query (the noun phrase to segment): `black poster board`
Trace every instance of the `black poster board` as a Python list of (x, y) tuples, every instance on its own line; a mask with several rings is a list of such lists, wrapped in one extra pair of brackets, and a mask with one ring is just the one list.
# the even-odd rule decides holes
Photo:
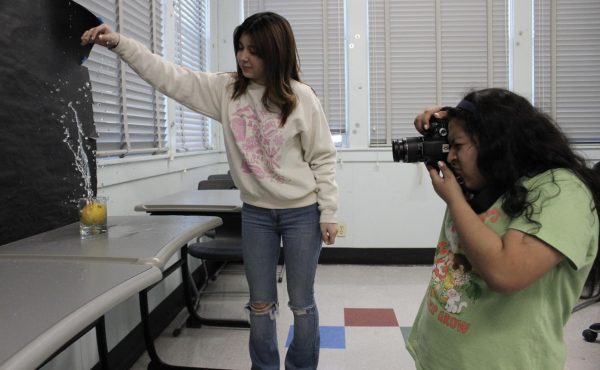
[(91, 88), (88, 71), (81, 63), (88, 56), (92, 46), (80, 47), (80, 36), (84, 30), (99, 24), (99, 19), (75, 2), (64, 0), (13, 0), (0, 2), (0, 23), (2, 27), (0, 34), (0, 76), (0, 245), (77, 221), (78, 217), (76, 200), (88, 193), (82, 172), (77, 166), (76, 158), (88, 157), (87, 170), (90, 174), (88, 190), (95, 195), (97, 182), (95, 157), (96, 135), (93, 120)]

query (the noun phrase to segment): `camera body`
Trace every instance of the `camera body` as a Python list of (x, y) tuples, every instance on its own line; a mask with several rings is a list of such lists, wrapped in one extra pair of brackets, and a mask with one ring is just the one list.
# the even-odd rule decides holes
[[(438, 119), (432, 116), (429, 124), (429, 128), (421, 137), (410, 137), (397, 140), (393, 140), (392, 145), (393, 158), (396, 163), (402, 161), (406, 163), (424, 162), (429, 165), (439, 170), (437, 163), (440, 161), (447, 162), (447, 157), (450, 150), (450, 146), (448, 140), (448, 120), (444, 119)], [(464, 181), (461, 176), (455, 175), (457, 181), (460, 185), (470, 206), (478, 215), (491, 207), (504, 191), (503, 189), (488, 186), (475, 192), (473, 192), (465, 187)], [(452, 170), (451, 165), (447, 168)]]
[(442, 119), (438, 119), (432, 116), (429, 124), (429, 128), (423, 136), (402, 138), (402, 139), (392, 141), (392, 149), (393, 159), (396, 163), (401, 161), (407, 163), (424, 162), (429, 165), (436, 165), (439, 160), (446, 162), (447, 156), (450, 149), (448, 141), (448, 120)]

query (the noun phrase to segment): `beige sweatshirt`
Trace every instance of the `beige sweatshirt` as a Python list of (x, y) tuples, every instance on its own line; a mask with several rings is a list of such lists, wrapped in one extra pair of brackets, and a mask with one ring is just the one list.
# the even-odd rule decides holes
[(161, 57), (153, 54), (139, 42), (121, 35), (119, 44), (113, 50), (145, 80), (159, 91), (193, 110), (214, 119), (222, 124), (226, 149), (232, 176), (241, 193), (242, 202), (268, 209), (297, 208), (318, 202), (321, 223), (335, 223), (338, 200), (338, 189), (335, 180), (336, 149), (332, 141), (327, 121), (318, 98), (309, 86), (292, 80), (292, 87), (299, 103), (281, 128), (279, 114), (267, 111), (261, 101), (265, 87), (252, 83), (245, 94), (232, 101), (232, 75), (228, 73), (211, 73), (192, 71), (165, 60)]

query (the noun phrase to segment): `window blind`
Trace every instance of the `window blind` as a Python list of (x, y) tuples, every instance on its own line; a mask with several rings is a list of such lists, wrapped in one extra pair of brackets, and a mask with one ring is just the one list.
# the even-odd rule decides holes
[[(195, 71), (206, 71), (208, 63), (208, 53), (207, 24), (209, 17), (207, 10), (207, 2), (203, 0), (174, 0), (175, 32), (175, 63)], [(208, 118), (187, 108), (181, 104), (175, 103), (176, 151), (183, 152), (208, 149), (210, 145), (210, 127)]]
[(291, 24), (296, 40), (300, 62), (301, 72), (301, 79), (315, 90), (325, 111), (332, 134), (345, 134), (347, 125), (347, 100), (345, 32), (345, 0), (306, 0), (298, 2), (292, 2), (288, 0), (244, 0), (244, 10), (246, 17), (257, 12), (270, 11), (277, 13), (286, 18)]
[[(123, 62), (118, 59), (115, 54), (105, 48), (95, 46), (85, 64), (89, 69), (94, 103), (94, 120), (99, 137), (97, 143), (97, 157), (122, 156), (136, 154), (152, 154), (166, 151), (166, 112), (165, 98), (140, 78)], [(102, 0), (79, 0), (80, 4), (87, 8), (115, 30), (142, 43), (155, 53), (162, 54), (163, 44), (163, 13), (159, 0)]]
[(469, 90), (489, 87), (508, 87), (509, 82), (508, 41), (508, 5), (506, 0), (489, 0), (485, 1), (465, 0), (447, 1), (425, 0), (421, 1), (401, 0), (370, 0), (368, 4), (369, 38), (370, 142), (372, 146), (390, 145), (393, 139), (416, 135), (413, 123), (414, 117), (425, 107), (432, 104), (455, 105)]
[(534, 103), (557, 121), (571, 141), (581, 143), (600, 143), (600, 21), (600, 3), (596, 0), (534, 0), (534, 27), (535, 31), (534, 44)]

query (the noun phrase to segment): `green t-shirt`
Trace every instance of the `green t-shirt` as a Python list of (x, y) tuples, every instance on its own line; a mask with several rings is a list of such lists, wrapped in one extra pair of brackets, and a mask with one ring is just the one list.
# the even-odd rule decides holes
[(551, 245), (566, 257), (561, 263), (525, 289), (511, 294), (492, 292), (478, 274), (471, 271), (470, 263), (462, 252), (451, 218), (447, 211), (436, 251), (431, 280), (408, 339), (407, 348), (415, 360), (417, 368), (421, 370), (538, 370), (563, 369), (565, 361), (565, 348), (563, 340), (563, 329), (580, 294), (596, 254), (598, 243), (598, 217), (590, 191), (571, 171), (561, 169), (546, 172), (523, 181), (523, 185), (530, 190), (529, 199), (535, 204), (532, 218), (541, 224), (530, 223), (524, 216), (512, 219), (501, 210), (501, 199), (480, 215), (481, 220), (499, 235), (503, 235), (509, 228), (533, 235)]

